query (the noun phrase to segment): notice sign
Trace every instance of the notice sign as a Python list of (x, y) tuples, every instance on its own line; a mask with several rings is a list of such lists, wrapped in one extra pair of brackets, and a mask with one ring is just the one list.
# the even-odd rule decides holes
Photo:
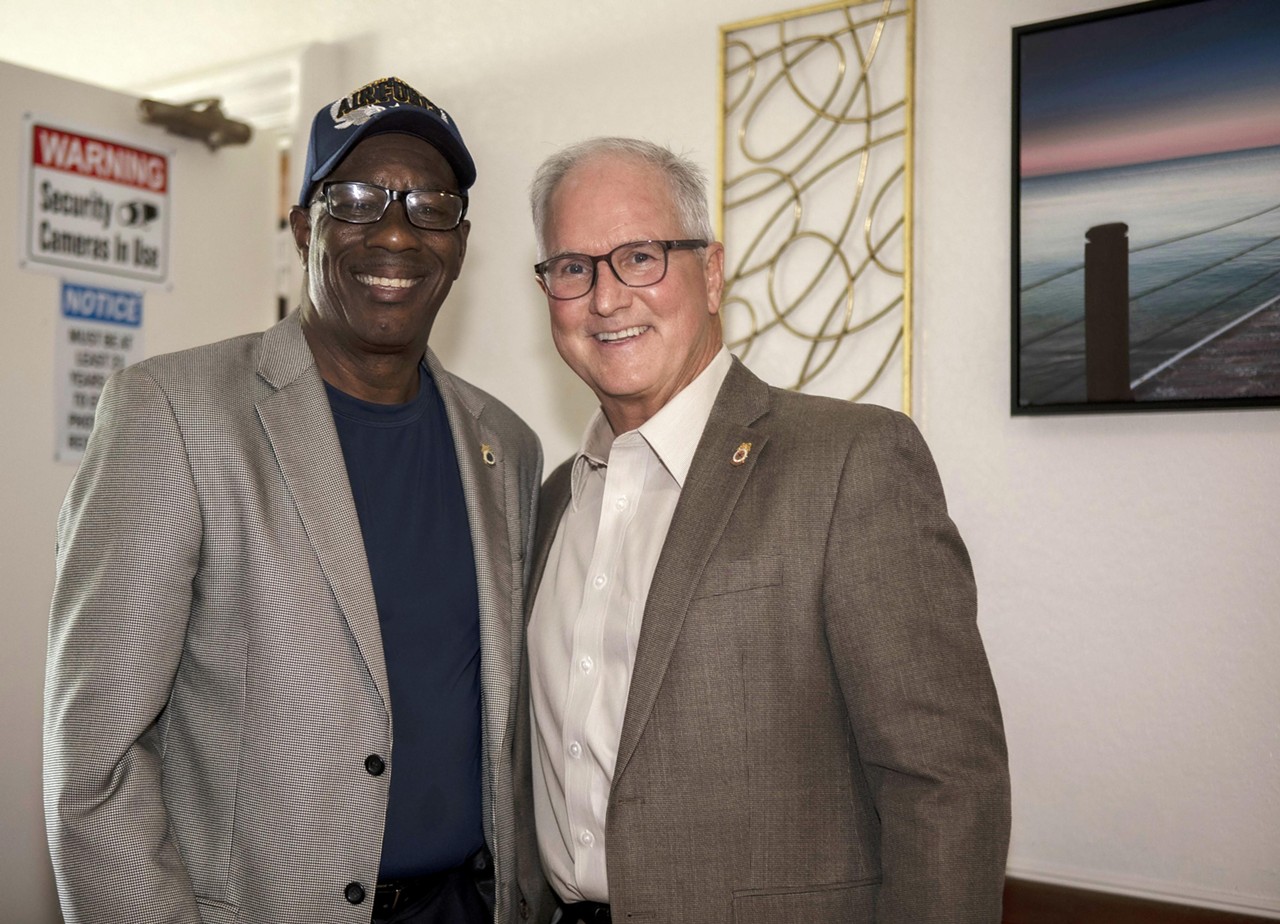
[(28, 263), (159, 283), (166, 283), (169, 270), (169, 156), (136, 146), (35, 120), (30, 121), (29, 156), (24, 163), (26, 179), (24, 260)]
[(99, 396), (110, 374), (142, 358), (143, 296), (139, 293), (123, 292), (63, 282), (60, 320), (55, 365), (58, 384), (55, 427), (57, 438), (56, 457), (57, 461), (78, 462), (87, 444)]

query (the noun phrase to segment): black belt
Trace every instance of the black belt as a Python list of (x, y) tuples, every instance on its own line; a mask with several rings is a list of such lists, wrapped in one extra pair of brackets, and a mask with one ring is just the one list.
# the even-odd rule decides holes
[(385, 918), (404, 906), (438, 892), (450, 877), (462, 873), (479, 882), (492, 877), (492, 865), (487, 847), (483, 847), (460, 866), (416, 877), (379, 881), (376, 886), (372, 912), (374, 918)]
[(562, 914), (558, 924), (612, 924), (610, 905), (594, 902), (586, 901), (561, 905)]
[(427, 895), (436, 892), (454, 871), (445, 870), (439, 872), (418, 877), (379, 881), (376, 886), (373, 907), (373, 917), (386, 917), (398, 909)]

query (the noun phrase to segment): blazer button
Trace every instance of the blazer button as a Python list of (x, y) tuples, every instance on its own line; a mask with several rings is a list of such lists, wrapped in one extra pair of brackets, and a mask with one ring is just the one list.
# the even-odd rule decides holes
[(364, 764), (365, 768), (370, 775), (379, 776), (385, 771), (385, 763), (379, 755), (375, 754), (371, 754), (365, 759)]
[(366, 894), (362, 885), (358, 882), (351, 882), (345, 887), (344, 894), (347, 901), (354, 905), (360, 904), (364, 901)]

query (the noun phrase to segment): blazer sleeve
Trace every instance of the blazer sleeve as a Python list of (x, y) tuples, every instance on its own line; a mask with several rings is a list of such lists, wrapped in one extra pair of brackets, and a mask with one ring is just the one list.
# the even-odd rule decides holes
[(50, 849), (66, 922), (200, 922), (192, 886), (171, 832), (161, 790), (159, 715), (166, 709), (184, 643), (201, 543), (201, 515), (183, 439), (169, 402), (147, 373), (134, 367), (115, 375), (102, 391), (90, 444), (59, 515), (56, 583), (52, 602), (44, 710), (45, 807)]
[(859, 431), (846, 458), (824, 564), (824, 609), (828, 636), (863, 770), (880, 819), (881, 884), (875, 920), (881, 924), (999, 922), (1009, 829), (1009, 786), (1006, 748), (997, 697), (976, 622), (976, 592), (968, 554), (946, 510), (942, 488), (932, 458), (915, 426), (903, 415), (887, 412)]

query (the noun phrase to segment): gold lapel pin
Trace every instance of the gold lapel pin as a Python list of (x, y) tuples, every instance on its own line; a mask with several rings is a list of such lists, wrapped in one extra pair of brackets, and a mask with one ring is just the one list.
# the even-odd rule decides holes
[(486, 465), (493, 466), (496, 464), (496, 457), (491, 447), (486, 444), (482, 444), (481, 449), (482, 458)]
[(745, 463), (750, 453), (753, 444), (749, 442), (743, 442), (736, 449), (731, 459), (731, 464), (735, 466), (739, 466)]

